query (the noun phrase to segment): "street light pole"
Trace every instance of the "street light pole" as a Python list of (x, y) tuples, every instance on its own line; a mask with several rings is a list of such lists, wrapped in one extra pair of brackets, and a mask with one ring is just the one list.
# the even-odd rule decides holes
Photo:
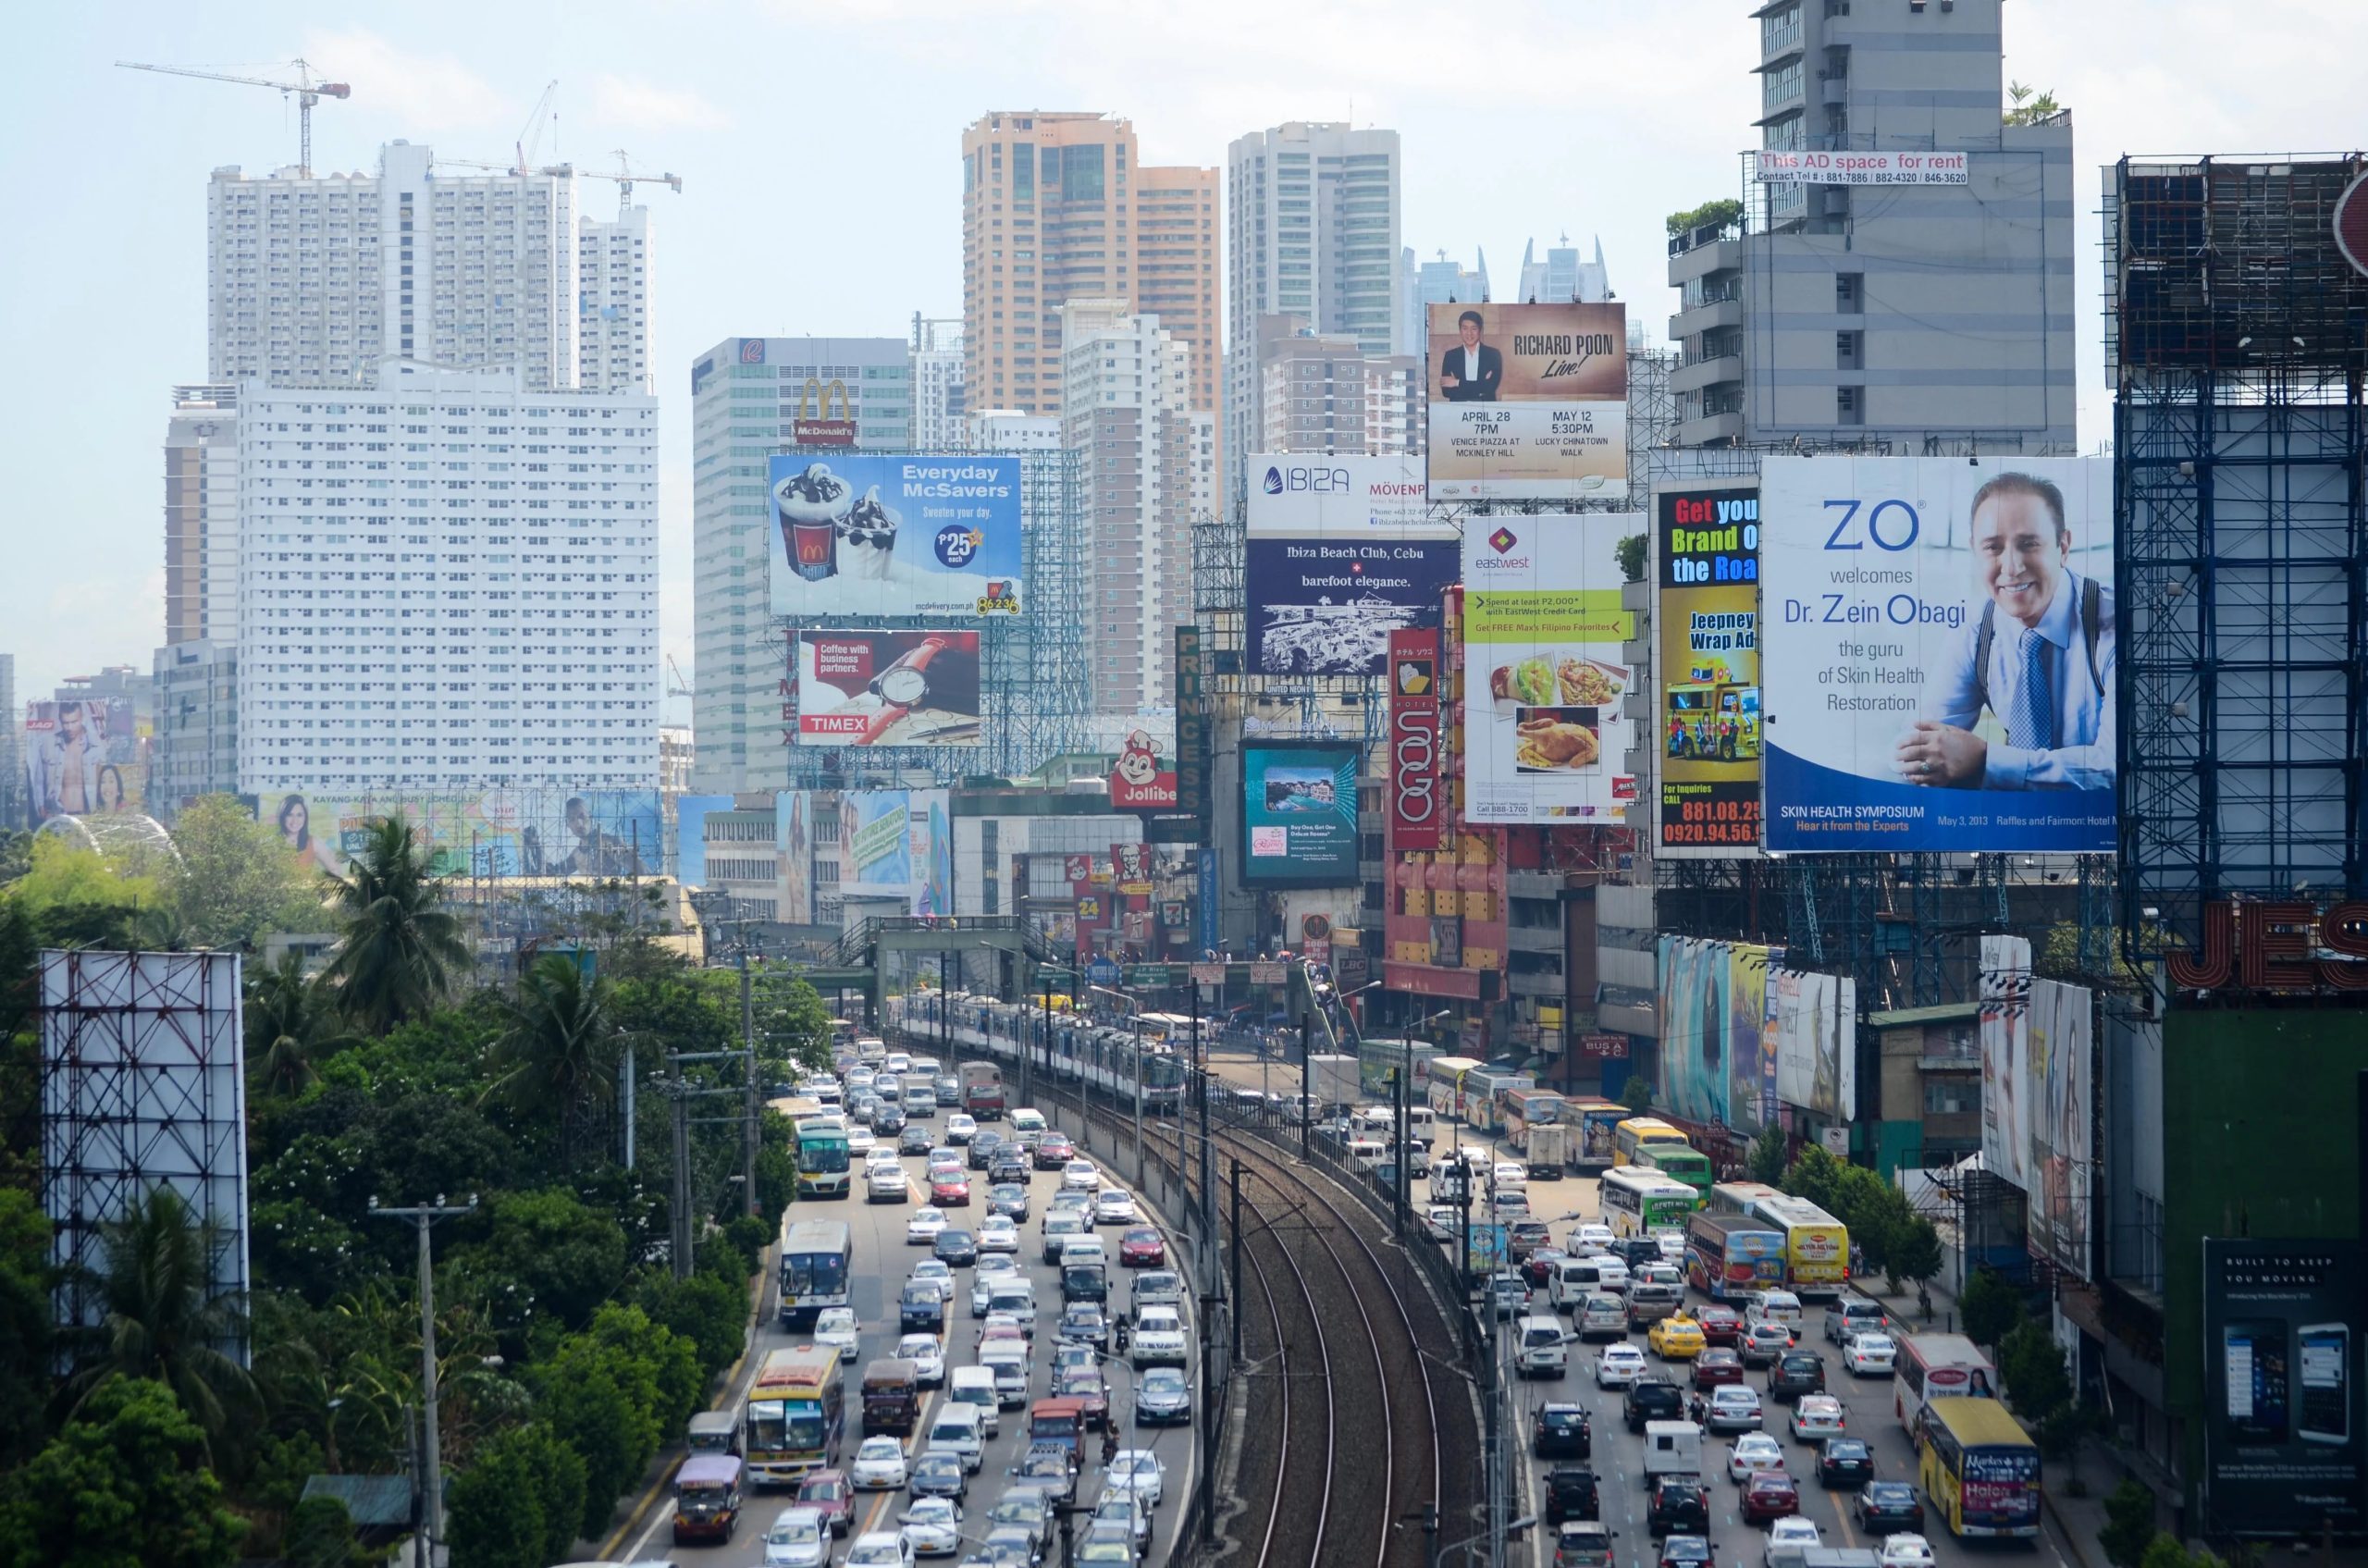
[(375, 1195), (368, 1203), (373, 1215), (413, 1221), (416, 1228), (418, 1280), (422, 1316), (423, 1406), (425, 1418), (422, 1539), (426, 1549), (426, 1562), (432, 1567), (442, 1525), (442, 1491), (435, 1314), (430, 1235), (430, 1228), (436, 1218), (471, 1213), (478, 1203), (474, 1193), (463, 1205), (445, 1205), (439, 1193), (438, 1204), (397, 1208), (381, 1206)]

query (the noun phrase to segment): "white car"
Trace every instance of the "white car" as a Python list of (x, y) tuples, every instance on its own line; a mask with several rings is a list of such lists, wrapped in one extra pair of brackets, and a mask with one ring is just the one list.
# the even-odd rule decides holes
[(1798, 1568), (1804, 1551), (1819, 1548), (1822, 1543), (1819, 1529), (1814, 1521), (1796, 1515), (1775, 1519), (1766, 1535), (1763, 1560), (1764, 1568)]
[(982, 1220), (976, 1234), (976, 1247), (981, 1255), (996, 1253), (1016, 1254), (1019, 1246), (1019, 1235), (1016, 1222), (1005, 1215), (992, 1215)]
[(1018, 1276), (1018, 1267), (1016, 1257), (982, 1251), (980, 1261), (974, 1267), (969, 1300), (971, 1316), (976, 1319), (986, 1315), (993, 1289), (998, 1284)]
[(961, 1549), (961, 1512), (951, 1499), (934, 1496), (917, 1499), (899, 1519), (899, 1536), (914, 1556), (953, 1555)]
[(1157, 1364), (1185, 1365), (1187, 1362), (1187, 1337), (1181, 1315), (1172, 1306), (1145, 1306), (1138, 1313), (1130, 1350), (1131, 1362), (1138, 1369)]
[(906, 1238), (907, 1245), (931, 1245), (947, 1227), (946, 1218), (943, 1211), (932, 1205), (924, 1205), (914, 1212), (908, 1220), (906, 1229)]
[(811, 1337), (814, 1344), (840, 1349), (846, 1355), (852, 1355), (859, 1340), (859, 1330), (854, 1310), (845, 1307), (822, 1309), (819, 1315)]
[(1633, 1344), (1619, 1343), (1606, 1346), (1596, 1360), (1595, 1377), (1599, 1389), (1623, 1388), (1637, 1381), (1646, 1371), (1646, 1363), (1643, 1352)]
[(1807, 1443), (1820, 1443), (1827, 1438), (1845, 1435), (1846, 1424), (1840, 1400), (1831, 1395), (1805, 1394), (1798, 1401), (1789, 1417), (1789, 1425), (1794, 1439)]
[(1843, 1354), (1845, 1366), (1854, 1375), (1863, 1377), (1886, 1377), (1895, 1373), (1896, 1347), (1894, 1341), (1886, 1334), (1862, 1333), (1853, 1337), (1844, 1347)]
[(1885, 1537), (1881, 1552), (1881, 1568), (1932, 1568), (1935, 1559), (1930, 1544), (1923, 1536), (1903, 1532)]
[(1432, 1205), (1427, 1209), (1425, 1217), (1431, 1233), (1435, 1240), (1452, 1241), (1462, 1234), (1462, 1220), (1460, 1208), (1448, 1205)]
[(1685, 1258), (1686, 1240), (1683, 1230), (1663, 1228), (1652, 1231), (1651, 1236), (1665, 1261), (1683, 1266)]
[(1526, 1166), (1520, 1161), (1497, 1161), (1492, 1167), (1492, 1176), (1495, 1186), (1500, 1191), (1526, 1189), (1528, 1174)]
[(820, 1511), (810, 1507), (792, 1507), (783, 1510), (765, 1536), (765, 1568), (829, 1568), (832, 1537)]
[(1090, 1159), (1079, 1158), (1069, 1161), (1062, 1169), (1061, 1187), (1066, 1191), (1079, 1191), (1091, 1194), (1101, 1189), (1101, 1174), (1098, 1167)]
[(1783, 1451), (1776, 1438), (1762, 1432), (1749, 1432), (1737, 1438), (1731, 1448), (1726, 1463), (1729, 1478), (1740, 1487), (1754, 1475), (1764, 1472), (1782, 1472), (1786, 1469)]
[(912, 1547), (899, 1532), (868, 1531), (858, 1537), (843, 1561), (844, 1568), (913, 1568), (915, 1558)]
[(942, 1386), (946, 1377), (946, 1364), (944, 1347), (936, 1337), (924, 1332), (904, 1335), (898, 1341), (893, 1353), (894, 1359), (909, 1360), (915, 1363), (917, 1381), (924, 1387)]
[(1762, 1401), (1757, 1390), (1741, 1384), (1721, 1384), (1711, 1391), (1706, 1414), (1706, 1425), (1710, 1432), (1760, 1432), (1763, 1422)]
[(853, 1486), (858, 1490), (896, 1490), (905, 1487), (908, 1478), (908, 1468), (904, 1447), (897, 1438), (883, 1435), (866, 1438), (860, 1445), (852, 1463), (850, 1475)]
[(1607, 1253), (1614, 1244), (1615, 1238), (1610, 1227), (1602, 1224), (1585, 1223), (1573, 1228), (1569, 1239), (1569, 1251), (1572, 1256), (1584, 1258)]
[(868, 1166), (865, 1176), (867, 1201), (901, 1203), (908, 1200), (910, 1190), (906, 1174), (900, 1166), (892, 1162)]
[(878, 1149), (878, 1141), (870, 1128), (857, 1123), (847, 1133), (847, 1145), (850, 1155), (868, 1154)]
[(1157, 1508), (1164, 1494), (1164, 1466), (1153, 1451), (1148, 1449), (1121, 1449), (1104, 1469), (1101, 1495), (1106, 1497), (1115, 1492), (1131, 1494), (1148, 1510)]
[(1108, 1189), (1101, 1191), (1094, 1204), (1093, 1217), (1095, 1225), (1131, 1225), (1140, 1223), (1140, 1216), (1132, 1196), (1122, 1191)]
[(948, 1142), (958, 1146), (968, 1143), (977, 1132), (977, 1124), (974, 1118), (966, 1113), (956, 1112), (949, 1115), (944, 1127), (944, 1135)]
[(925, 1281), (936, 1283), (944, 1289), (944, 1298), (950, 1300), (955, 1279), (951, 1266), (942, 1259), (931, 1256), (917, 1261), (908, 1273), (908, 1282)]

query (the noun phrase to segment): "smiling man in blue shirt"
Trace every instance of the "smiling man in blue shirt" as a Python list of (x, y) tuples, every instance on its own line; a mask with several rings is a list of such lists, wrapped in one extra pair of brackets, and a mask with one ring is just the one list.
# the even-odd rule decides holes
[[(2071, 540), (2062, 492), (2051, 480), (2003, 472), (1981, 485), (1973, 500), (1969, 531), (1976, 582), (1985, 600), (1957, 646), (1937, 671), (1921, 718), (1896, 744), (1894, 761), (1902, 776), (1911, 784), (1958, 789), (2111, 789), (2115, 763), (2114, 693), (2116, 654), (2111, 587), (2068, 567)], [(1986, 709), (2004, 732), (2004, 742), (1989, 742), (1973, 730)]]

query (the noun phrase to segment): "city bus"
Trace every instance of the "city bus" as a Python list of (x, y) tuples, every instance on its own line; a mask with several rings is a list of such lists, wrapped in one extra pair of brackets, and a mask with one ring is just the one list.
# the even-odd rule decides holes
[(1705, 1210), (1688, 1218), (1685, 1270), (1689, 1285), (1716, 1301), (1736, 1302), (1755, 1290), (1782, 1289), (1784, 1280), (1784, 1236), (1764, 1222), (1750, 1217)]
[(780, 1320), (785, 1328), (810, 1329), (822, 1309), (851, 1305), (852, 1241), (849, 1224), (836, 1220), (802, 1220), (785, 1225), (779, 1270)]
[(1436, 1062), (1455, 1059), (1442, 1056), (1440, 1047), (1428, 1043), (1406, 1038), (1363, 1036), (1357, 1042), (1361, 1083), (1365, 1093), (1380, 1099), (1389, 1096), (1390, 1072), (1411, 1069), (1408, 1093), (1410, 1105), (1429, 1104)]
[(1597, 1174), (1621, 1162), (1616, 1154), (1615, 1130), (1619, 1123), (1631, 1117), (1629, 1107), (1597, 1096), (1573, 1096), (1566, 1098), (1562, 1109), (1562, 1120), (1572, 1129), (1572, 1169), (1584, 1174)]
[(1837, 1296), (1848, 1283), (1849, 1276), (1849, 1235), (1842, 1221), (1805, 1199), (1781, 1192), (1754, 1201), (1747, 1214), (1785, 1235), (1786, 1284), (1804, 1299)]
[(2036, 1443), (1996, 1400), (1984, 1398), (1946, 1399), (1930, 1407), (1919, 1460), (1922, 1490), (1954, 1535), (1962, 1537), (2035, 1537), (2040, 1532), (2041, 1463)]
[(799, 1346), (769, 1352), (750, 1389), (744, 1415), (744, 1451), (751, 1480), (759, 1485), (793, 1485), (808, 1471), (837, 1467), (845, 1423), (845, 1373), (840, 1352), (834, 1347)]
[(1529, 1128), (1540, 1125), (1560, 1126), (1564, 1100), (1559, 1092), (1529, 1087), (1501, 1091), (1498, 1095), (1499, 1118), (1504, 1128), (1508, 1142), (1514, 1150), (1527, 1154)]
[(1711, 1184), (1711, 1166), (1708, 1155), (1687, 1145), (1654, 1141), (1640, 1143), (1630, 1162), (1634, 1166), (1659, 1170), (1675, 1179), (1693, 1187), (1706, 1198)]
[(1468, 1075), (1480, 1069), (1483, 1065), (1476, 1059), (1454, 1056), (1436, 1056), (1430, 1059), (1427, 1097), (1435, 1117), (1446, 1121), (1460, 1122), (1463, 1120), (1464, 1080)]
[(1193, 1031), (1193, 1019), (1188, 1015), (1162, 1012), (1144, 1012), (1137, 1016), (1136, 1022), (1141, 1038), (1148, 1043), (1164, 1043), (1183, 1047), (1190, 1044)]
[(1752, 1181), (1713, 1183), (1708, 1191), (1706, 1207), (1712, 1212), (1748, 1216), (1754, 1214), (1753, 1204), (1764, 1199), (1781, 1197), (1785, 1195), (1776, 1187)]
[(1656, 1142), (1685, 1144), (1689, 1142), (1682, 1130), (1657, 1117), (1636, 1117), (1619, 1122), (1614, 1129), (1614, 1151), (1621, 1163), (1633, 1165), (1637, 1148), (1644, 1143)]
[(1698, 1205), (1695, 1190), (1655, 1170), (1622, 1166), (1605, 1171), (1600, 1183), (1602, 1221), (1621, 1239), (1645, 1237), (1660, 1228), (1683, 1230)]
[(1985, 1353), (1966, 1334), (1927, 1333), (1898, 1337), (1893, 1385), (1895, 1415), (1913, 1440), (1921, 1445), (1927, 1412), (1937, 1401), (1946, 1402), (1957, 1399), (1995, 1399), (1999, 1386), (1996, 1371)]
[(1536, 1084), (1534, 1076), (1504, 1068), (1481, 1066), (1465, 1072), (1462, 1088), (1465, 1124), (1479, 1131), (1493, 1132), (1501, 1130), (1503, 1107), (1501, 1096), (1505, 1091), (1532, 1089)]
[(796, 1194), (801, 1200), (845, 1199), (851, 1191), (850, 1150), (847, 1131), (842, 1118), (822, 1115), (796, 1122)]

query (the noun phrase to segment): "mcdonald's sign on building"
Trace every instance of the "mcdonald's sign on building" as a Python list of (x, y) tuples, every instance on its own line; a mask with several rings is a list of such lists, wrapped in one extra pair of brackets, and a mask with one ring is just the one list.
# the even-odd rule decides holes
[[(807, 378), (801, 390), (796, 414), (792, 425), (792, 443), (800, 447), (853, 447), (857, 441), (857, 426), (853, 416), (850, 394), (844, 380), (833, 379), (826, 384), (815, 377)], [(837, 417), (831, 415), (835, 394)]]

